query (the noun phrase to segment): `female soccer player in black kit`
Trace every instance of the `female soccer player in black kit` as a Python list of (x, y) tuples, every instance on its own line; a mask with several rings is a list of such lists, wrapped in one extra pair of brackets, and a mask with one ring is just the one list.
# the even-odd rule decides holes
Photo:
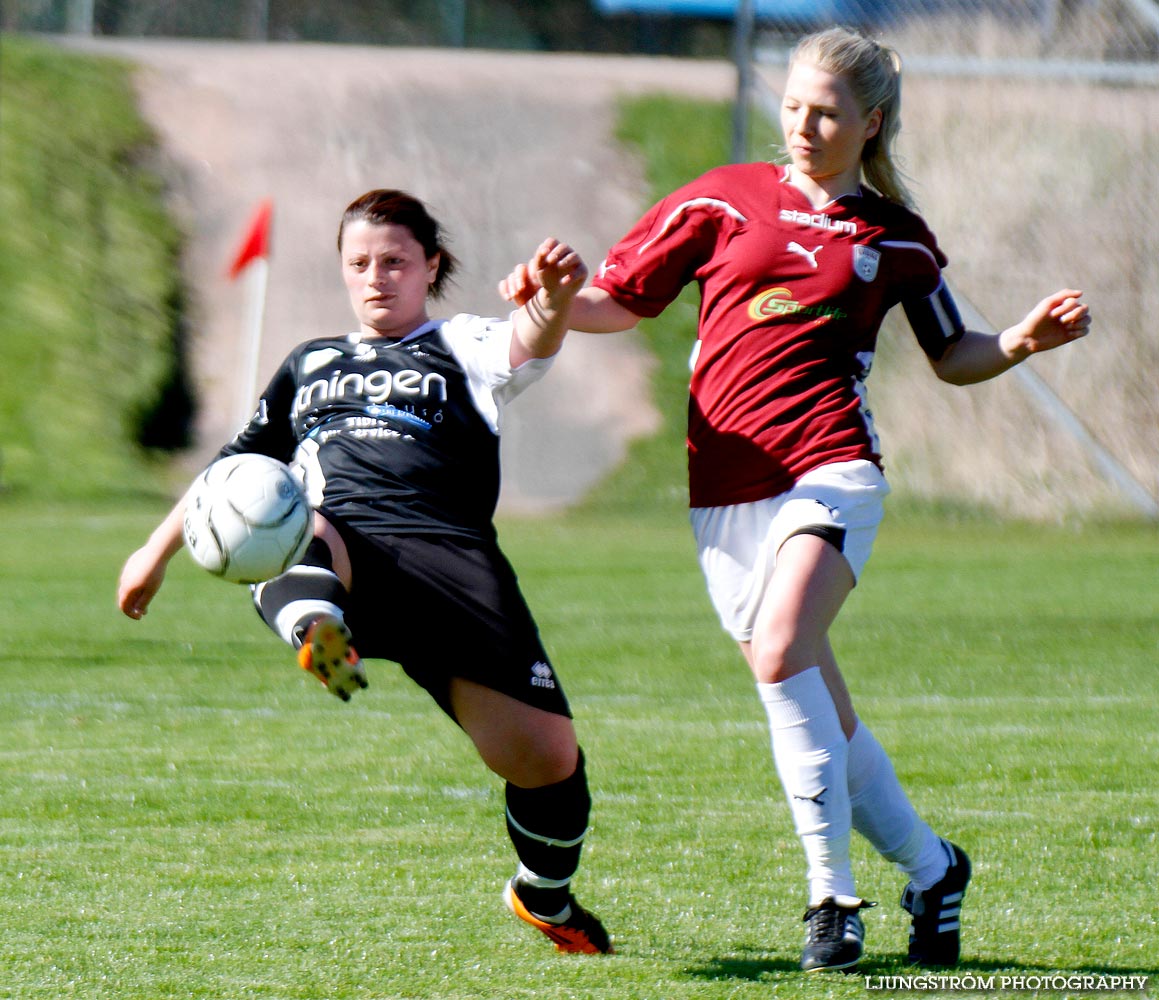
[[(252, 419), (218, 457), (252, 451), (290, 463), (301, 472), (315, 511), (315, 537), (300, 565), (252, 589), (258, 612), (275, 633), (298, 649), (298, 662), (344, 700), (367, 682), (359, 654), (395, 660), (471, 738), (486, 765), (506, 781), (506, 818), (520, 866), (503, 893), (508, 907), (566, 952), (607, 953), (613, 949), (600, 922), (577, 903), (570, 891), (588, 824), (590, 801), (584, 765), (567, 701), (510, 566), (498, 548), (492, 519), (499, 492), (499, 414), (506, 403), (546, 371), (565, 338), (570, 305), (588, 272), (575, 250), (550, 238), (542, 243), (532, 260), (542, 289), (504, 321), (463, 314), (447, 320), (429, 320), (426, 300), (438, 297), (457, 264), (423, 203), (402, 191), (373, 190), (354, 201), (344, 212), (337, 239), (342, 271), (360, 328), (355, 333), (303, 342), (286, 358), (263, 393)], [(179, 502), (122, 570), (118, 596), (121, 611), (141, 619), (161, 585), (168, 562), (181, 547), (184, 501)]]

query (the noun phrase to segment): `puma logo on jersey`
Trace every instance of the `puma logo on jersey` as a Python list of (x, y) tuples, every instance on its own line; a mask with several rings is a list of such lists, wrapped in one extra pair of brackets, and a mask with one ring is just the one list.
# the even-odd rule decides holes
[(813, 269), (818, 269), (817, 255), (824, 246), (819, 244), (810, 251), (795, 240), (787, 244), (787, 250), (793, 253), (800, 255), (805, 258)]

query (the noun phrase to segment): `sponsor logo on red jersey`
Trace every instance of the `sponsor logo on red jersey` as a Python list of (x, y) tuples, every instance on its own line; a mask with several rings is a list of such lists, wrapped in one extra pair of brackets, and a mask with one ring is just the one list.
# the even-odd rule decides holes
[(825, 319), (845, 319), (848, 314), (838, 307), (825, 304), (806, 306), (795, 300), (788, 288), (778, 286), (761, 292), (752, 299), (748, 308), (749, 319), (759, 322), (797, 315)]

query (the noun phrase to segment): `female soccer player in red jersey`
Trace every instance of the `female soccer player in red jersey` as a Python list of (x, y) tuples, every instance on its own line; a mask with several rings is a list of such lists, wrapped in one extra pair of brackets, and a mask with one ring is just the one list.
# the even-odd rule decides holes
[[(505, 321), (460, 313), (447, 321), (428, 318), (428, 299), (438, 297), (456, 266), (439, 226), (421, 202), (402, 191), (374, 190), (353, 201), (344, 213), (337, 238), (341, 269), (358, 324), (357, 332), (306, 341), (289, 354), (264, 390), (253, 417), (220, 456), (253, 451), (296, 465), (315, 507), (315, 538), (300, 564), (253, 589), (254, 604), (272, 630), (298, 650), (299, 663), (344, 700), (367, 682), (359, 654), (396, 661), (470, 737), (487, 766), (506, 781), (506, 825), (520, 864), (503, 891), (508, 908), (567, 952), (602, 953), (613, 950), (600, 921), (575, 902), (569, 885), (579, 863), (591, 806), (584, 761), (566, 698), (512, 570), (497, 545), (492, 519), (499, 491), (499, 416), (505, 404), (545, 372), (564, 341), (567, 312), (588, 271), (572, 248), (553, 239), (543, 241), (532, 260), (542, 287)], [(117, 603), (130, 618), (141, 619), (162, 584), (167, 565), (182, 544), (183, 499), (127, 561), (121, 575)]]
[[(963, 850), (936, 835), (912, 808), (882, 747), (857, 715), (828, 638), (829, 629), (867, 561), (888, 490), (864, 388), (881, 321), (899, 302), (939, 379), (960, 385), (992, 378), (1028, 357), (1086, 335), (1091, 321), (1079, 290), (1063, 289), (1043, 299), (1020, 321), (995, 336), (965, 329), (941, 273), (947, 262), (930, 231), (915, 212), (890, 154), (899, 127), (900, 61), (893, 51), (853, 31), (835, 27), (804, 38), (793, 52), (780, 114), (789, 164), (751, 163), (714, 169), (657, 203), (608, 254), (592, 284), (577, 295), (569, 321), (574, 330), (616, 332), (659, 313), (693, 280), (702, 293), (698, 337), (692, 361), (688, 437), (691, 519), (709, 592), (724, 626), (739, 642), (768, 713), (774, 758), (805, 853), (809, 891), (802, 969), (851, 969), (863, 951), (863, 926), (850, 861), (850, 834), (855, 828), (909, 878), (901, 903), (912, 915), (908, 958), (921, 965), (951, 965), (959, 959), (959, 910), (971, 871)], [(499, 285), (502, 295), (521, 302), (537, 285), (522, 264)]]

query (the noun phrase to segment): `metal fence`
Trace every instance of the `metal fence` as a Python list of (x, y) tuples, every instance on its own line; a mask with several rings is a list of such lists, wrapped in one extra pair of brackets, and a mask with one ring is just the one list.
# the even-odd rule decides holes
[[(1038, 518), (1117, 508), (1159, 517), (1159, 143), (1159, 5), (1148, 0), (902, 0), (888, 4), (843, 0), (861, 7), (866, 25), (901, 52), (904, 70), (901, 159), (923, 213), (951, 261), (946, 277), (978, 324), (1009, 325), (1056, 287), (1082, 288), (1096, 318), (1091, 337), (1065, 349), (1037, 357), (1004, 378), (967, 389), (945, 386), (931, 377), (902, 320), (892, 319), (883, 332), (871, 390), (893, 482), (924, 496), (989, 504)], [(754, 102), (774, 120), (793, 26), (756, 17), (754, 28)]]
[(640, 52), (691, 55), (722, 55), (730, 35), (724, 22), (691, 22), (684, 18), (608, 18), (588, 0), (299, 0), (5, 0), (0, 6), (0, 30), (107, 36), (239, 39), (254, 41), (349, 43), (400, 46), (493, 48), (507, 50)]
[(459, 46), (466, 44), (469, 29), (482, 34), (484, 43), (493, 35), (507, 34), (513, 47), (535, 47), (534, 33), (514, 9), (500, 0), (279, 0), (7, 0), (0, 15), (0, 25), (9, 30), (112, 36), (192, 37), (253, 40), (347, 42), (400, 45)]

